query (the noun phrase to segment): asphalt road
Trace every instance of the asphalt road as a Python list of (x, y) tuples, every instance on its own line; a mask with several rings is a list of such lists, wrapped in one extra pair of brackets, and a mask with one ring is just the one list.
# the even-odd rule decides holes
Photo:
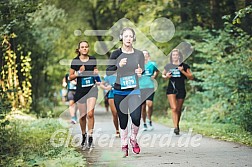
[[(199, 134), (196, 134), (191, 130), (182, 129), (181, 134), (177, 136), (173, 134), (173, 129), (153, 122), (154, 130), (150, 131), (142, 131), (142, 125), (141, 125), (138, 137), (138, 142), (141, 149), (140, 155), (133, 154), (130, 147), (129, 157), (123, 158), (122, 157), (120, 142), (120, 138), (116, 138), (115, 131), (112, 121), (112, 116), (110, 112), (106, 112), (104, 108), (97, 106), (95, 112), (95, 120), (94, 141), (95, 147), (90, 150), (81, 150), (81, 148), (76, 148), (81, 152), (82, 152), (87, 161), (87, 166), (92, 167), (138, 167), (165, 167), (169, 166), (182, 167), (214, 167), (218, 166), (223, 167), (252, 167), (252, 148), (239, 144), (217, 140), (205, 137)], [(80, 129), (79, 124), (71, 125), (71, 134), (77, 139), (80, 134)]]

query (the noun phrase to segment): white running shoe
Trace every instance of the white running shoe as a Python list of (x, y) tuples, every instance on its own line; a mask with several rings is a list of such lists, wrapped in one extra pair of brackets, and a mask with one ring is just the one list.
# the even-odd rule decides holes
[(147, 129), (147, 124), (144, 124), (143, 131), (147, 131), (148, 127)]
[(147, 119), (148, 125), (148, 130), (151, 131), (155, 128), (152, 126), (152, 121), (148, 120)]

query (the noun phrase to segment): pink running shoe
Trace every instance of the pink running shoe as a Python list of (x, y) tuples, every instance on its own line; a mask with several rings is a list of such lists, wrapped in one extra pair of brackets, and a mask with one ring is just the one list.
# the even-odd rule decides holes
[(123, 157), (127, 157), (128, 155), (128, 145), (126, 145), (122, 147)]
[(137, 142), (135, 141), (137, 140), (132, 140), (130, 137), (130, 142), (132, 146), (132, 149), (133, 153), (138, 154), (140, 153), (140, 148)]

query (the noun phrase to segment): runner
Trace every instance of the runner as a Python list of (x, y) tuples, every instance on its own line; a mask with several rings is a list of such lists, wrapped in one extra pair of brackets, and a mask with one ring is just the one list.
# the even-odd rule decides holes
[[(98, 76), (98, 70), (96, 66), (96, 59), (94, 56), (90, 56), (88, 55), (89, 51), (89, 45), (87, 41), (81, 41), (78, 46), (78, 49), (76, 49), (77, 57), (74, 58), (71, 63), (70, 73), (69, 76), (70, 80), (73, 80), (77, 78), (77, 86), (76, 93), (74, 97), (74, 101), (78, 103), (77, 104), (80, 114), (80, 118), (79, 120), (83, 138), (83, 139), (81, 144), (84, 150), (86, 147), (91, 148), (93, 145), (93, 138), (92, 133), (93, 135), (94, 121), (94, 110), (98, 93), (98, 89), (95, 82), (95, 77)], [(88, 129), (88, 133), (87, 135), (86, 129), (86, 125), (87, 124)], [(88, 136), (88, 143), (86, 140)]]
[[(151, 118), (153, 110), (153, 101), (155, 92), (154, 91), (154, 82), (153, 80), (157, 77), (159, 73), (156, 63), (150, 60), (150, 56), (148, 52), (149, 51), (144, 50), (143, 52), (145, 59), (145, 68), (144, 72), (139, 80), (139, 84), (141, 92), (142, 104), (142, 118), (144, 123), (144, 127), (143, 129), (144, 131), (149, 130), (153, 130), (152, 122)], [(146, 109), (147, 111), (147, 120), (148, 126), (147, 128), (146, 119)]]
[(76, 92), (76, 85), (77, 83), (76, 79), (71, 81), (69, 79), (69, 74), (66, 74), (63, 80), (64, 83), (63, 84), (66, 88), (67, 86), (67, 100), (69, 104), (69, 110), (71, 118), (71, 122), (72, 124), (76, 124), (77, 122), (77, 111), (78, 109), (76, 103), (74, 101), (74, 96)]
[(114, 100), (119, 119), (121, 132), (121, 141), (122, 149), (124, 157), (128, 156), (128, 127), (127, 129), (128, 121), (128, 117), (129, 113), (132, 120), (130, 142), (132, 147), (132, 151), (136, 154), (139, 154), (140, 148), (137, 142), (136, 138), (139, 130), (141, 115), (141, 99), (138, 78), (141, 77), (142, 71), (144, 67), (144, 56), (142, 52), (132, 47), (132, 45), (136, 38), (134, 30), (130, 28), (124, 28), (121, 32), (119, 37), (122, 42), (122, 47), (112, 52), (110, 58), (111, 62), (116, 61), (114, 65), (109, 65), (107, 69), (107, 76), (111, 75), (117, 72), (116, 81), (114, 85)]
[(107, 92), (106, 96), (108, 99), (108, 103), (110, 107), (111, 113), (112, 111), (113, 121), (116, 131), (116, 137), (120, 137), (119, 124), (117, 112), (114, 102), (114, 84), (116, 80), (116, 75), (113, 75), (107, 76), (107, 74), (104, 78), (104, 82), (101, 83), (100, 87), (103, 89), (108, 91), (108, 94)]
[(185, 83), (185, 79), (189, 79), (192, 80), (193, 78), (189, 65), (183, 63), (183, 56), (181, 52), (177, 49), (173, 49), (170, 55), (170, 63), (169, 63), (165, 66), (161, 76), (165, 79), (169, 79), (167, 90), (167, 96), (172, 112), (172, 116), (174, 127), (174, 133), (178, 136), (180, 131), (179, 127), (179, 124), (181, 115), (181, 111), (184, 100), (186, 96)]

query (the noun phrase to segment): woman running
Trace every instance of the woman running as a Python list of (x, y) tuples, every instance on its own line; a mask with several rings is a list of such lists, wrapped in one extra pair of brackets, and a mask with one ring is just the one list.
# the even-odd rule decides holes
[(177, 49), (173, 49), (170, 55), (170, 63), (169, 63), (165, 66), (161, 76), (165, 79), (169, 79), (167, 90), (167, 96), (172, 112), (172, 116), (174, 127), (174, 133), (178, 136), (180, 131), (179, 127), (179, 124), (181, 115), (181, 111), (184, 100), (186, 96), (185, 82), (185, 79), (189, 79), (192, 80), (193, 78), (189, 65), (183, 63), (183, 56), (181, 52)]
[[(142, 118), (144, 125), (143, 131), (149, 130), (153, 130), (154, 129), (152, 125), (152, 118), (151, 120), (153, 109), (153, 101), (155, 92), (154, 87), (155, 87), (154, 82), (153, 80), (157, 77), (159, 73), (156, 63), (150, 60), (150, 55), (148, 51), (144, 50), (143, 52), (145, 59), (145, 68), (144, 72), (139, 80), (140, 90), (141, 90), (142, 106)], [(147, 116), (147, 118), (148, 128), (146, 122), (146, 117)]]
[(100, 87), (105, 90), (108, 91), (106, 95), (107, 99), (108, 97), (108, 102), (110, 109), (112, 113), (114, 126), (116, 130), (116, 137), (120, 137), (119, 124), (117, 112), (114, 102), (114, 86), (116, 79), (116, 75), (112, 75), (108, 76), (106, 75), (104, 78), (104, 82), (101, 83)]
[(69, 103), (69, 111), (71, 118), (71, 124), (76, 124), (77, 122), (77, 111), (78, 109), (76, 103), (74, 101), (74, 96), (76, 92), (76, 83), (77, 85), (76, 79), (71, 81), (70, 82), (69, 74), (66, 74), (63, 80), (63, 84), (66, 88), (67, 86), (67, 100)]
[(130, 142), (132, 147), (132, 152), (139, 155), (140, 149), (136, 138), (139, 130), (141, 115), (141, 99), (139, 85), (139, 77), (141, 77), (142, 71), (144, 68), (144, 56), (142, 52), (132, 47), (132, 45), (136, 38), (134, 30), (130, 28), (124, 28), (121, 32), (119, 37), (122, 42), (122, 47), (112, 52), (110, 59), (112, 65), (107, 66), (107, 76), (111, 75), (117, 72), (116, 81), (114, 85), (114, 101), (118, 115), (120, 124), (121, 134), (120, 132), (122, 149), (124, 157), (128, 156), (128, 127), (127, 129), (128, 121), (128, 116), (130, 113), (131, 121), (132, 119)]
[[(95, 81), (96, 83), (95, 78), (98, 74), (98, 70), (96, 66), (96, 58), (88, 55), (89, 51), (89, 45), (87, 41), (81, 41), (78, 46), (78, 50), (77, 48), (76, 51), (78, 54), (72, 61), (69, 76), (70, 80), (73, 80), (77, 78), (77, 86), (76, 93), (74, 97), (74, 101), (78, 103), (77, 104), (80, 114), (80, 118), (79, 120), (83, 139), (81, 145), (85, 150), (86, 146), (89, 148), (93, 146), (93, 137), (92, 137), (94, 125), (94, 110), (98, 94), (98, 90)], [(86, 125), (87, 123), (88, 131), (88, 135), (87, 134), (86, 129)], [(88, 136), (88, 141), (89, 142), (86, 141)]]

